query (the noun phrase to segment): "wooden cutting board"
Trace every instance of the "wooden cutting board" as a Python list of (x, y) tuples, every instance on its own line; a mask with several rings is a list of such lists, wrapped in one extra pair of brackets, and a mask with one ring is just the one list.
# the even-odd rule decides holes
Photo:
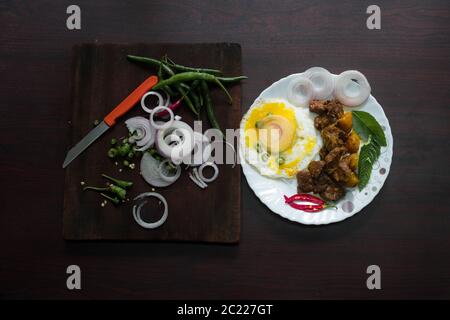
[[(136, 169), (122, 169), (121, 160), (117, 166), (107, 155), (111, 139), (125, 136), (127, 132), (124, 122), (127, 118), (138, 115), (144, 115), (139, 104), (134, 109), (122, 118), (115, 127), (109, 130), (67, 167), (65, 178), (63, 232), (65, 240), (141, 240), (234, 243), (239, 242), (240, 226), (240, 170), (237, 165), (234, 169), (229, 165), (219, 165), (220, 173), (218, 179), (203, 190), (196, 186), (188, 177), (188, 171), (183, 170), (181, 177), (175, 184), (165, 188), (154, 188), (167, 199), (169, 206), (168, 220), (158, 229), (149, 230), (141, 227), (134, 221), (132, 214), (133, 198), (140, 193), (151, 191), (152, 187), (146, 183), (140, 175), (139, 165), (140, 159), (132, 161), (136, 164)], [(86, 44), (75, 46), (73, 52), (71, 106), (72, 110), (71, 131), (67, 146), (67, 150), (91, 130), (96, 119), (100, 120), (146, 78), (152, 74), (156, 74), (157, 70), (127, 61), (126, 54), (140, 55), (159, 58), (166, 54), (179, 64), (220, 69), (228, 76), (241, 75), (241, 48), (239, 44), (219, 43), (215, 44), (142, 44), (126, 45), (104, 44)], [(128, 196), (130, 200), (116, 207), (111, 204), (101, 207), (102, 198), (95, 192), (82, 192), (81, 182), (91, 185), (102, 186), (106, 183), (101, 176), (102, 172), (121, 179), (133, 181), (134, 185)], [(226, 97), (219, 89), (212, 86), (212, 98), (217, 117), (223, 128), (238, 128), (241, 115), (241, 85), (228, 86), (233, 99), (233, 104), (229, 105)], [(161, 214), (157, 212), (158, 206), (156, 199), (153, 203), (148, 203), (143, 218), (157, 220)], [(178, 112), (185, 122), (192, 125), (194, 118), (185, 105)], [(204, 114), (203, 131), (210, 127)]]

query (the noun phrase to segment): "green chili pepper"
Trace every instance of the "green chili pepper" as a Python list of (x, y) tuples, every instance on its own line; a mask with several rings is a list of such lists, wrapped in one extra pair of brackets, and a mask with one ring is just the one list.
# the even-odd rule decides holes
[(102, 178), (103, 177), (111, 181), (116, 185), (122, 188), (127, 189), (131, 188), (133, 186), (133, 182), (121, 180), (111, 177), (105, 174), (102, 174)]
[[(161, 61), (155, 59), (131, 55), (127, 55), (128, 60), (133, 61), (140, 62), (152, 66), (156, 66), (166, 73), (172, 77), (175, 73), (167, 64)], [(187, 105), (193, 113), (197, 115), (197, 111), (194, 105), (189, 97), (185, 97), (185, 101)], [(153, 90), (160, 89), (167, 91), (170, 96), (174, 96), (173, 90), (170, 94), (171, 88), (170, 90), (170, 85), (162, 85), (157, 88), (154, 87)], [(182, 96), (186, 94), (186, 90), (178, 83), (174, 84), (175, 88)], [(159, 76), (161, 82), (165, 81), (162, 76)]]
[(110, 186), (104, 188), (94, 187), (89, 186), (84, 188), (83, 191), (89, 190), (100, 191), (105, 192), (103, 191), (108, 191), (116, 195), (119, 199), (124, 200), (126, 197), (126, 191), (124, 188), (117, 186), (113, 184), (108, 185)]
[(217, 78), (220, 82), (227, 83), (231, 83), (246, 79), (249, 77), (245, 76), (237, 76), (235, 77), (217, 77)]
[(130, 163), (129, 162), (128, 160), (123, 160), (123, 165), (126, 167), (128, 167)]
[[(176, 64), (171, 60), (167, 58), (164, 64), (165, 64), (176, 70), (186, 72), (186, 71), (199, 72), (207, 73), (215, 75), (220, 75), (223, 73), (219, 70), (204, 68), (197, 68), (187, 67), (182, 65)], [(161, 62), (155, 59), (150, 58), (146, 57), (130, 55), (127, 55), (127, 59), (131, 61), (139, 62), (154, 66), (160, 64), (161, 64)]]
[(131, 159), (135, 156), (135, 153), (132, 151), (130, 151), (127, 156), (130, 160)]
[(113, 138), (112, 138), (110, 143), (112, 144), (110, 145), (115, 145), (117, 143), (117, 139)]
[(225, 93), (229, 99), (230, 105), (232, 102), (232, 98), (228, 91), (218, 79), (214, 76), (210, 74), (197, 72), (185, 72), (176, 74), (169, 78), (161, 81), (152, 88), (155, 90), (161, 88), (167, 85), (177, 84), (181, 82), (186, 82), (198, 80), (201, 80), (209, 82), (213, 82), (217, 84)]
[[(194, 114), (198, 115), (198, 112), (191, 99), (187, 95), (190, 90), (189, 86), (183, 83), (177, 83), (173, 85), (176, 89), (184, 99), (186, 103), (189, 108)], [(175, 73), (170, 67), (163, 63), (164, 69), (171, 77), (175, 75)]]
[(154, 158), (159, 161), (163, 161), (163, 157), (156, 151), (158, 150), (151, 148), (153, 149), (149, 149), (149, 151), (148, 151), (150, 155)]
[(201, 85), (202, 91), (204, 98), (205, 105), (208, 118), (212, 127), (217, 129), (221, 131), (221, 129), (219, 124), (215, 116), (214, 112), (211, 98), (209, 92), (208, 85), (206, 81), (202, 81)]
[(123, 157), (127, 155), (132, 149), (130, 144), (128, 143), (123, 143), (122, 145), (118, 147), (118, 154)]
[(197, 115), (199, 119), (200, 117), (200, 113), (201, 105), (199, 96), (194, 92), (196, 91), (190, 91), (189, 94), (192, 98), (192, 100), (197, 111)]
[(110, 158), (114, 158), (116, 157), (118, 152), (117, 149), (114, 148), (110, 148), (108, 151), (108, 157)]
[(121, 202), (120, 201), (119, 199), (115, 197), (113, 198), (103, 193), (100, 193), (101, 196), (110, 201), (116, 205), (117, 205)]

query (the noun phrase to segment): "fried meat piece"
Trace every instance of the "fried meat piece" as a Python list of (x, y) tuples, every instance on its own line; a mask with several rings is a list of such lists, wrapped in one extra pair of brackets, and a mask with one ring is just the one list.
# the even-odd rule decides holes
[(313, 191), (314, 187), (314, 185), (311, 173), (306, 169), (302, 170), (297, 172), (297, 189), (298, 193), (307, 193)]
[(327, 185), (324, 191), (320, 192), (320, 196), (324, 199), (328, 201), (336, 201), (343, 197), (345, 194), (345, 189), (342, 187), (334, 183), (335, 184), (331, 184)]
[(338, 164), (337, 168), (333, 171), (332, 176), (334, 180), (335, 181), (341, 184), (344, 184), (349, 180), (353, 173), (351, 169), (349, 168), (348, 163), (345, 159), (341, 159)]
[(321, 136), (325, 145), (326, 149), (330, 151), (337, 147), (340, 147), (345, 145), (347, 138), (347, 134), (336, 126), (334, 125), (329, 125), (321, 131)]
[(320, 176), (325, 165), (325, 161), (311, 161), (308, 166), (308, 169), (314, 179)]
[(312, 112), (319, 114), (322, 114), (327, 113), (328, 109), (327, 104), (328, 106), (329, 100), (312, 100), (309, 105), (309, 109), (311, 113)]
[(314, 125), (316, 129), (321, 130), (330, 125), (334, 123), (333, 122), (326, 114), (321, 114), (323, 115), (319, 115), (314, 118)]

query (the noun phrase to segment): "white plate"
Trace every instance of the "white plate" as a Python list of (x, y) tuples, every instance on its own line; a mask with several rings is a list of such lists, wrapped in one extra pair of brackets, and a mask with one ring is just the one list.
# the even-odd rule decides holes
[[(260, 175), (256, 169), (246, 162), (243, 155), (242, 148), (242, 143), (240, 143), (240, 160), (243, 171), (249, 185), (255, 193), (258, 198), (273, 212), (289, 220), (309, 225), (317, 225), (328, 224), (341, 221), (352, 216), (357, 213), (372, 201), (382, 187), (389, 173), (393, 152), (393, 139), (388, 120), (381, 106), (371, 94), (367, 101), (359, 107), (349, 108), (345, 110), (358, 110), (367, 111), (376, 118), (384, 130), (387, 142), (387, 147), (382, 147), (380, 156), (378, 160), (374, 165), (370, 180), (366, 187), (361, 192), (357, 188), (347, 189), (346, 196), (337, 202), (337, 209), (329, 208), (316, 213), (309, 213), (294, 209), (285, 203), (283, 196), (295, 194), (297, 185), (296, 179), (273, 179)], [(302, 74), (293, 74), (275, 82), (261, 93), (259, 97), (255, 100), (250, 109), (254, 106), (261, 103), (261, 100), (281, 98), (287, 99), (287, 89), (289, 82), (292, 78)]]

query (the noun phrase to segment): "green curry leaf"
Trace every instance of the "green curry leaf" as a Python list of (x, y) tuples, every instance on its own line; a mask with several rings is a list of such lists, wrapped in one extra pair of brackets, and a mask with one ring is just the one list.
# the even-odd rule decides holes
[(374, 117), (370, 114), (366, 112), (362, 111), (352, 111), (352, 117), (353, 127), (358, 134), (364, 141), (368, 141), (372, 135), (380, 146), (387, 146), (385, 135), (380, 125)]
[(362, 190), (369, 182), (373, 166), (373, 165), (377, 160), (380, 154), (381, 147), (376, 138), (373, 138), (373, 136), (369, 136), (369, 142), (362, 146), (359, 156), (358, 170), (359, 182), (359, 190)]

